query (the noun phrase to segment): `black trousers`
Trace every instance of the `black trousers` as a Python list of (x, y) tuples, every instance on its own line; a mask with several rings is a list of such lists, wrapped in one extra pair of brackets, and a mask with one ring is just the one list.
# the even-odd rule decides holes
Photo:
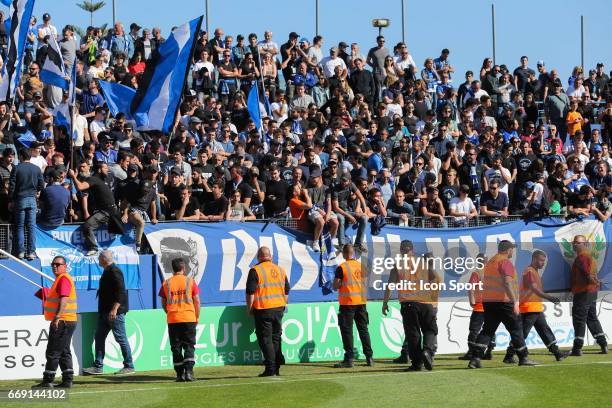
[(191, 371), (195, 364), (195, 355), (196, 327), (197, 323), (193, 322), (187, 322), (183, 323), (168, 323), (168, 332), (173, 361), (174, 368), (178, 375), (186, 371)]
[(85, 222), (83, 225), (84, 239), (84, 245), (87, 250), (97, 250), (98, 247), (96, 239), (95, 232), (100, 226), (104, 225), (108, 225), (109, 220), (110, 216), (109, 212), (105, 211), (100, 211), (96, 210)]
[(596, 294), (584, 292), (575, 294), (572, 306), (572, 318), (575, 335), (573, 349), (581, 349), (584, 344), (584, 339), (587, 327), (592, 335), (596, 340), (599, 345), (603, 345), (607, 344), (604, 332), (597, 316), (596, 305)]
[[(556, 344), (556, 339), (552, 330), (548, 324), (544, 312), (530, 312), (521, 314), (521, 319), (524, 339), (526, 340), (532, 328), (535, 328), (537, 333), (549, 351), (553, 353), (558, 352), (558, 347)], [(507, 350), (507, 354), (513, 354), (514, 352), (513, 344), (510, 344)]]
[(49, 329), (49, 336), (46, 351), (46, 360), (45, 369), (43, 373), (43, 379), (47, 382), (52, 382), (55, 376), (58, 366), (61, 368), (63, 380), (72, 381), (74, 374), (73, 369), (72, 356), (70, 348), (72, 336), (76, 328), (76, 322), (72, 322), (60, 321), (57, 330), (52, 323)]
[(483, 302), (484, 312), (484, 322), (483, 327), (475, 342), (475, 350), (478, 357), (482, 357), (491, 339), (495, 337), (495, 333), (500, 323), (503, 323), (506, 329), (509, 333), (511, 337), (511, 341), (516, 350), (516, 353), (522, 358), (527, 356), (528, 352), (527, 348), (525, 344), (520, 316), (513, 315), (513, 303), (491, 302)]
[[(475, 351), (476, 340), (479, 334), (482, 329), (484, 321), (484, 312), (472, 311), (470, 318), (469, 326), (468, 343), (468, 348), (469, 352), (474, 353)], [(494, 349), (496, 345), (495, 342), (495, 337), (491, 337), (487, 348)]]
[(283, 311), (256, 310), (254, 313), (255, 327), (257, 339), (264, 358), (264, 363), (267, 372), (276, 372), (284, 361), (281, 350), (282, 321)]
[(424, 350), (429, 351), (432, 355), (435, 354), (437, 341), (436, 338), (438, 331), (435, 312), (432, 305), (418, 302), (405, 302), (401, 304), (401, 311), (405, 335), (408, 342), (408, 353), (413, 366), (421, 366), (423, 361), (422, 354)]
[(373, 353), (371, 346), (371, 341), (368, 329), (369, 317), (365, 303), (364, 305), (340, 305), (338, 317), (338, 322), (342, 338), (343, 346), (345, 352), (344, 357), (345, 361), (354, 359), (353, 322), (356, 325), (362, 345), (362, 349), (365, 357), (372, 357)]

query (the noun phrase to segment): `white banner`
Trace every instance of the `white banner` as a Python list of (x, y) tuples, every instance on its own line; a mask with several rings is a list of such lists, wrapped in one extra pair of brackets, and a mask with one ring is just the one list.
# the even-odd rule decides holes
[[(41, 314), (34, 316), (20, 316), (0, 317), (0, 380), (37, 378), (41, 378), (46, 361), (45, 354), (48, 341), (49, 324)], [(79, 362), (81, 358), (81, 328), (79, 323), (72, 339), (72, 352), (74, 370), (77, 374), (80, 370)], [(58, 367), (57, 377), (61, 377), (61, 371)]]

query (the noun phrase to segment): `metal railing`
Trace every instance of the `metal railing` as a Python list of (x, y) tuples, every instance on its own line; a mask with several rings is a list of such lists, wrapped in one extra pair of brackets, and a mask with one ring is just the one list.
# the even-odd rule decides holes
[[(437, 219), (433, 219), (429, 217), (410, 217), (404, 222), (397, 218), (386, 218), (388, 224), (415, 228), (433, 228), (437, 229), (444, 228), (471, 228), (516, 221), (525, 219), (518, 215), (510, 215), (506, 217), (477, 216), (468, 220), (450, 216), (445, 217), (443, 222)], [(13, 224), (0, 224), (0, 249), (11, 253), (11, 250), (15, 227)], [(283, 218), (279, 219), (259, 219), (254, 222), (271, 222), (283, 227), (295, 229), (300, 229), (301, 224), (300, 220), (288, 218)], [(187, 221), (190, 222), (202, 223), (217, 222), (219, 221)], [(564, 215), (554, 216), (563, 219)], [(81, 223), (76, 223), (71, 225), (81, 225)], [(0, 259), (6, 259), (0, 254)], [(166, 221), (169, 222), (177, 222), (175, 221)]]

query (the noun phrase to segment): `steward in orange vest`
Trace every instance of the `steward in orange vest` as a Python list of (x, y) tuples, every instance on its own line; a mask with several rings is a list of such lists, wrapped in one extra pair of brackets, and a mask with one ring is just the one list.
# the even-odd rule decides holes
[(53, 383), (58, 365), (62, 368), (62, 382), (56, 387), (71, 388), (74, 376), (71, 349), (71, 340), (77, 324), (77, 300), (75, 286), (72, 278), (67, 271), (66, 259), (62, 256), (57, 256), (52, 260), (51, 267), (56, 279), (49, 290), (43, 289), (36, 294), (43, 299), (43, 305), (45, 320), (50, 321), (49, 333), (46, 354), (46, 362), (42, 382), (32, 388), (53, 388)]
[(281, 349), (282, 319), (286, 304), (289, 291), (289, 285), (285, 270), (272, 262), (271, 251), (263, 245), (257, 252), (258, 263), (250, 269), (246, 284), (246, 296), (247, 314), (254, 316), (257, 339), (264, 358), (265, 371), (258, 375), (261, 377), (278, 376), (280, 365), (285, 364)]
[[(532, 259), (530, 264), (523, 273), (520, 288), (520, 298), (519, 307), (521, 315), (524, 339), (526, 339), (532, 328), (534, 327), (544, 344), (555, 357), (557, 362), (566, 358), (569, 353), (560, 351), (556, 343), (556, 339), (552, 330), (547, 323), (542, 300), (543, 298), (555, 304), (560, 304), (559, 299), (544, 292), (540, 275), (540, 271), (546, 263), (547, 254), (540, 250), (535, 250), (532, 254)], [(508, 348), (504, 362), (513, 358), (514, 351), (511, 343)]]
[(485, 350), (494, 336), (500, 323), (503, 323), (509, 333), (513, 344), (519, 357), (519, 366), (532, 366), (538, 364), (528, 358), (528, 352), (525, 342), (521, 325), (518, 295), (517, 274), (514, 266), (511, 261), (515, 246), (511, 241), (503, 240), (498, 243), (498, 252), (486, 264), (484, 270), (484, 290), (483, 297), (484, 319), (483, 327), (475, 342), (474, 353), (467, 367), (472, 369), (481, 368), (481, 359), (484, 355)]
[(172, 261), (173, 276), (163, 282), (159, 295), (162, 299), (162, 306), (167, 315), (168, 333), (177, 382), (190, 381), (195, 381), (193, 370), (195, 363), (196, 326), (199, 319), (200, 306), (199, 289), (193, 278), (185, 275), (186, 267), (184, 259), (175, 257)]
[[(482, 290), (478, 289), (471, 289), (468, 294), (469, 301), (472, 308), (472, 313), (470, 317), (468, 340), (468, 352), (464, 355), (457, 358), (460, 360), (471, 360), (475, 353), (475, 341), (482, 328), (484, 321), (484, 310), (482, 302)], [(480, 269), (474, 270), (470, 276), (469, 283), (474, 284), (482, 284), (484, 271), (481, 267)], [(492, 337), (483, 356), (483, 360), (492, 360), (492, 352), (495, 346), (495, 338)], [(476, 258), (479, 261), (484, 265), (487, 261), (486, 257), (483, 253), (479, 253)]]
[(597, 262), (593, 257), (589, 249), (586, 238), (582, 235), (576, 235), (572, 243), (573, 249), (576, 254), (576, 257), (571, 268), (571, 290), (573, 294), (572, 315), (575, 337), (571, 356), (581, 356), (587, 325), (592, 335), (596, 340), (601, 349), (601, 354), (608, 354), (608, 349), (606, 337), (600, 322), (597, 317), (596, 302), (600, 282), (598, 278), (598, 269)]
[(339, 311), (338, 320), (345, 353), (343, 361), (335, 364), (334, 368), (352, 368), (354, 357), (353, 323), (356, 324), (368, 367), (374, 365), (370, 336), (368, 330), (369, 317), (366, 309), (367, 297), (367, 272), (358, 260), (354, 260), (354, 248), (352, 244), (345, 244), (343, 248), (343, 256), (345, 260), (336, 270), (333, 288), (338, 291)]

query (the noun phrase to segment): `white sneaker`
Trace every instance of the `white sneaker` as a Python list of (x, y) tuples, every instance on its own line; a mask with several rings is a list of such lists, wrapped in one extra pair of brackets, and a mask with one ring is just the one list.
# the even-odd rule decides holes
[(333, 237), (335, 238), (332, 238), (331, 242), (333, 246), (339, 246), (339, 241), (337, 237)]
[(314, 242), (313, 242), (312, 246), (312, 250), (315, 252), (320, 252), (321, 250), (318, 242), (316, 241)]

